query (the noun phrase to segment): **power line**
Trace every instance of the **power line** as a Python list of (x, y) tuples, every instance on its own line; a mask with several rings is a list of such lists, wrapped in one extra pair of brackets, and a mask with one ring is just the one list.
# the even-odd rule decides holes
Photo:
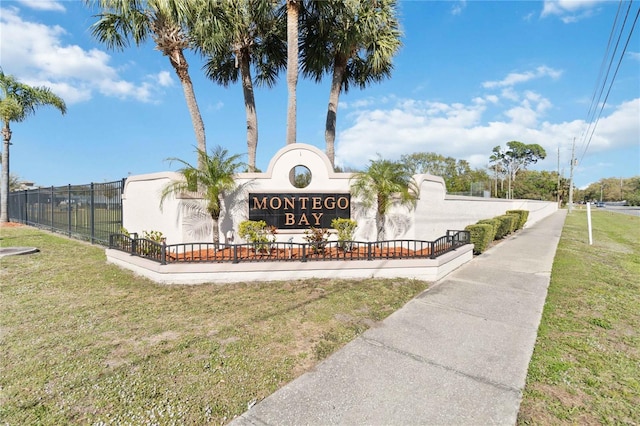
[[(626, 42), (618, 60), (613, 76), (610, 81), (605, 97), (604, 101), (600, 102), (612, 67), (614, 62), (617, 51), (625, 29), (633, 1), (629, 2), (624, 20), (620, 29), (613, 52), (611, 56), (605, 77), (602, 81), (601, 85), (597, 83), (587, 117), (588, 125), (586, 130), (582, 136), (582, 145), (584, 149), (580, 158), (580, 164), (587, 152), (607, 101), (620, 67), (639, 17), (640, 13), (640, 8), (638, 8), (634, 21), (628, 34)], [(612, 36), (614, 32), (620, 11), (621, 1), (612, 29), (604, 59), (603, 60), (603, 66), (606, 61), (611, 44)], [(595, 102), (595, 95), (600, 85), (599, 94)], [(596, 117), (597, 105), (601, 105)], [(602, 77), (603, 68), (601, 68), (599, 79)]]

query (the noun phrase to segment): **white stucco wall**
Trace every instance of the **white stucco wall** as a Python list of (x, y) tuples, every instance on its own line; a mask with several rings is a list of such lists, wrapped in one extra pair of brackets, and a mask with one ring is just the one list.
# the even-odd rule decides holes
[(164, 201), (162, 210), (160, 207), (161, 194), (164, 187), (172, 181), (180, 178), (180, 174), (173, 172), (161, 172), (159, 173), (131, 176), (126, 181), (122, 198), (123, 210), (123, 227), (131, 233), (136, 232), (142, 237), (143, 231), (160, 231), (171, 241), (180, 241), (183, 237), (179, 201), (173, 197), (168, 198)]
[[(458, 230), (481, 219), (494, 217), (513, 209), (529, 210), (529, 225), (558, 210), (556, 203), (527, 200), (511, 200), (456, 196), (447, 196), (443, 178), (430, 175), (416, 175), (415, 179), (420, 188), (420, 197), (414, 209), (396, 205), (389, 213), (385, 230), (387, 239), (407, 239), (434, 240), (444, 235), (448, 229)], [(241, 173), (237, 175), (238, 188), (235, 192), (226, 196), (220, 221), (221, 242), (227, 242), (225, 237), (233, 232), (235, 244), (241, 242), (237, 235), (238, 225), (249, 217), (249, 193), (305, 194), (312, 193), (349, 193), (352, 173), (334, 173), (327, 156), (316, 147), (304, 144), (293, 144), (282, 148), (272, 159), (265, 173)], [(159, 210), (161, 191), (172, 179), (179, 179), (180, 175), (172, 171), (152, 174), (132, 176), (127, 179), (123, 196), (123, 225), (129, 232), (160, 231), (166, 236), (168, 244), (188, 242), (208, 242), (212, 240), (211, 219), (203, 211), (204, 204), (201, 200), (168, 198), (164, 202), (163, 210)], [(374, 209), (364, 209), (359, 201), (351, 196), (351, 218), (358, 222), (355, 240), (372, 240), (376, 238)], [(304, 189), (296, 188), (289, 179), (291, 169), (301, 164), (310, 170), (312, 177), (310, 184)], [(291, 238), (302, 243), (304, 230), (278, 230), (277, 241), (286, 241)]]

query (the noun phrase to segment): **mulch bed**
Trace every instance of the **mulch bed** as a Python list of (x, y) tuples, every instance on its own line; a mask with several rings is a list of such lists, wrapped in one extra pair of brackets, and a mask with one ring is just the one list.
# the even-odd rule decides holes
[(0, 227), (13, 228), (19, 227), (23, 227), (24, 225), (20, 223), (11, 222), (7, 222), (5, 223), (0, 223)]
[[(282, 249), (272, 249), (268, 252), (262, 252), (244, 247), (237, 247), (236, 259), (245, 261), (258, 260), (301, 260), (303, 256), (302, 248)], [(234, 248), (225, 248), (217, 250), (210, 249), (208, 250), (192, 251), (178, 254), (172, 253), (168, 253), (167, 257), (170, 262), (219, 261), (230, 261), (234, 260)], [(363, 260), (368, 258), (368, 250), (366, 247), (356, 248), (346, 252), (341, 249), (334, 247), (315, 253), (310, 250), (306, 250), (305, 255), (307, 259)], [(428, 257), (430, 254), (430, 249), (425, 249), (417, 251), (404, 248), (380, 248), (373, 246), (371, 248), (371, 258), (386, 258), (390, 259), (399, 258), (405, 258)]]

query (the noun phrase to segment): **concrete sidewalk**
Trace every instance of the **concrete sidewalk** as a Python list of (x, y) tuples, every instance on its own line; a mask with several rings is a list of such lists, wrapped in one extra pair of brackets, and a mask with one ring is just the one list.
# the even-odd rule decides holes
[(307, 373), (277, 391), (234, 420), (232, 425), (320, 425), (339, 424), (368, 425), (463, 425), (514, 424), (516, 419), (550, 279), (552, 265), (567, 211), (561, 210), (514, 235), (450, 274), (386, 319), (377, 327), (370, 329)]

